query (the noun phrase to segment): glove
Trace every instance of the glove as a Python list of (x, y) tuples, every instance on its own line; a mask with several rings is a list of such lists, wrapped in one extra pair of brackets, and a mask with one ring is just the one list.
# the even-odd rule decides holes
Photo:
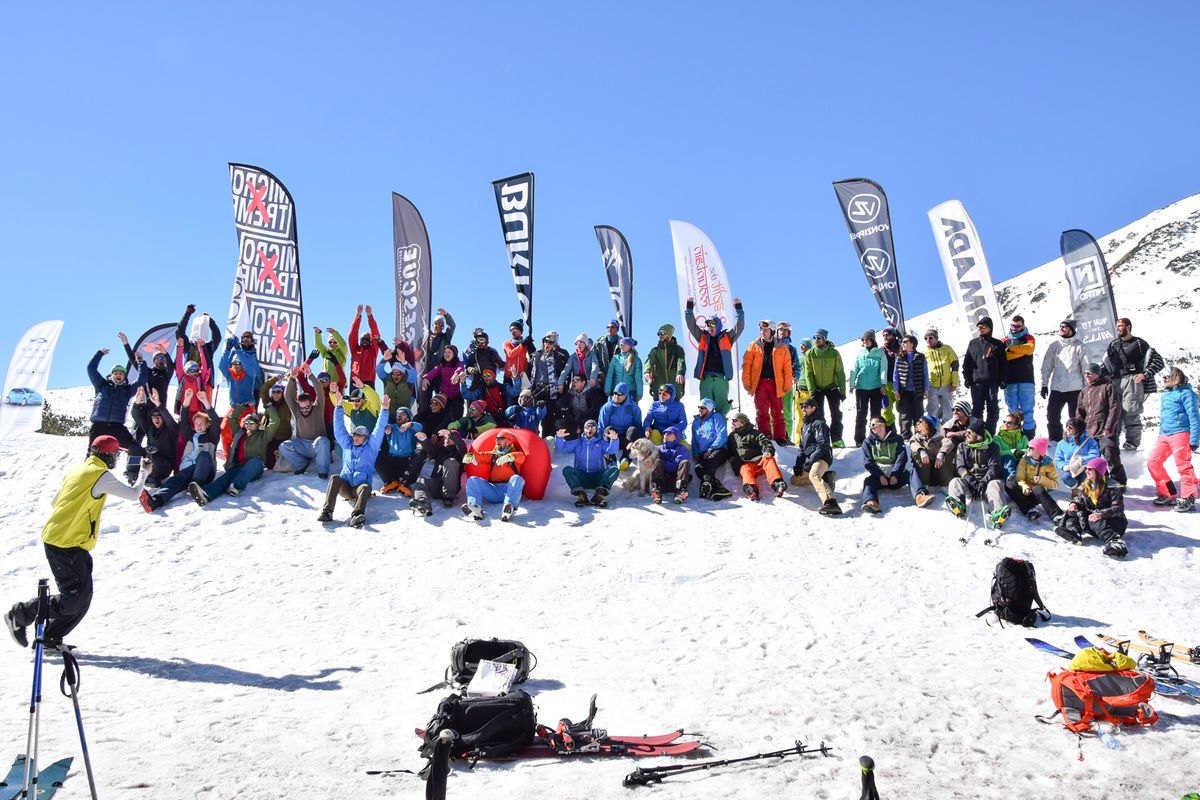
[(308, 358), (309, 361), (315, 361), (319, 355), (318, 351), (314, 349), (309, 353)]
[(546, 401), (544, 400), (538, 400), (536, 403), (536, 407), (541, 408), (546, 406)]
[(1040, 391), (1040, 395), (1042, 399), (1048, 399), (1049, 390), (1047, 386), (1043, 386)]

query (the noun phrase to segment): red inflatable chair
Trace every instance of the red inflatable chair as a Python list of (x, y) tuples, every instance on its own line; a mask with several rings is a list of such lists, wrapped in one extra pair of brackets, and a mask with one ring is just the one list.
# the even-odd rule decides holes
[[(552, 470), (552, 462), (550, 453), (544, 441), (536, 432), (513, 428), (493, 428), (476, 437), (471, 444), (469, 451), (480, 461), (492, 452), (496, 435), (502, 431), (508, 435), (525, 455), (525, 459), (521, 474), (524, 480), (522, 495), (525, 499), (538, 500), (543, 499)], [(463, 465), (466, 476), (477, 476), (484, 477), (485, 470), (479, 463)]]

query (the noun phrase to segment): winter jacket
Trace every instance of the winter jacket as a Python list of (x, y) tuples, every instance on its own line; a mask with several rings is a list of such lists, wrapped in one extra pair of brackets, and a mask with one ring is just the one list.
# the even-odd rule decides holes
[(333, 347), (328, 347), (322, 337), (320, 328), (314, 327), (315, 338), (314, 347), (323, 360), (322, 371), (329, 373), (334, 382), (344, 389), (348, 384), (348, 377), (347, 366), (349, 358), (348, 350), (345, 339), (336, 330), (330, 331), (330, 336), (334, 339), (335, 343)]
[(939, 341), (935, 344), (926, 348), (925, 355), (930, 387), (935, 389), (948, 388), (957, 388), (959, 384), (959, 362), (957, 354), (950, 346)]
[(125, 425), (129, 403), (136, 394), (138, 388), (145, 384), (145, 370), (135, 370), (127, 374), (124, 382), (117, 384), (109, 378), (100, 375), (98, 368), (103, 352), (97, 351), (87, 366), (87, 373), (96, 393), (94, 397), (90, 421), (94, 423), (114, 423)]
[(285, 388), (285, 400), (291, 412), (295, 438), (302, 440), (311, 441), (325, 435), (325, 420), (326, 392), (318, 390), (315, 394), (309, 393), (313, 398), (312, 409), (306, 417), (300, 411), (297, 399), (297, 382), (290, 378)]
[(519, 340), (508, 339), (503, 342), (504, 358), (504, 378), (510, 380), (518, 380), (522, 375), (529, 376), (532, 380), (532, 365), (530, 360), (536, 351), (532, 338), (526, 337)]
[(449, 313), (442, 315), (445, 321), (445, 325), (441, 334), (434, 334), (431, 329), (421, 343), (422, 351), (422, 360), (421, 367), (427, 370), (441, 362), (445, 347), (451, 345), (456, 326), (452, 317)]
[(541, 422), (547, 416), (547, 409), (546, 404), (525, 406), (514, 404), (504, 409), (504, 415), (511, 427), (537, 432)]
[(284, 372), (271, 378), (260, 388), (260, 398), (262, 402), (263, 414), (273, 421), (274, 440), (283, 441), (289, 439), (292, 434), (292, 415), (285, 398), (275, 401), (271, 399), (270, 390), (276, 383), (284, 377)]
[(806, 472), (815, 462), (822, 461), (832, 465), (833, 460), (831, 435), (825, 421), (816, 415), (804, 418), (798, 455), (795, 468), (797, 473)]
[(604, 404), (605, 400), (603, 393), (599, 388), (586, 385), (579, 391), (569, 387), (560, 406), (565, 416), (581, 421), (598, 419), (601, 408)]
[(682, 442), (684, 428), (680, 426), (673, 426), (667, 430), (675, 434), (675, 441), (671, 442), (664, 441), (659, 448), (660, 462), (667, 474), (674, 474), (682, 462), (690, 460), (690, 454), (687, 447)]
[(560, 385), (569, 386), (571, 378), (575, 375), (582, 375), (586, 381), (599, 381), (601, 374), (598, 361), (592, 350), (580, 351), (576, 349), (569, 352), (566, 363), (557, 381)]
[(449, 410), (444, 408), (439, 412), (434, 412), (430, 407), (416, 414), (415, 420), (421, 423), (424, 430), (427, 431), (430, 437), (435, 439), (435, 435), (442, 430), (448, 430), (450, 424), (456, 421)]
[(977, 442), (966, 442), (957, 449), (955, 467), (957, 476), (981, 486), (993, 480), (1004, 481), (1005, 477), (999, 449), (990, 434), (985, 433), (984, 438)]
[(1004, 380), (1005, 384), (1026, 383), (1034, 383), (1033, 355), (1035, 348), (1035, 337), (1024, 328), (1018, 334), (1006, 336), (1002, 341), (1005, 348), (1005, 359)]
[(827, 343), (822, 347), (815, 346), (804, 355), (804, 370), (809, 389), (814, 392), (835, 389), (844, 397), (846, 393), (846, 382), (843, 363), (839, 352), (831, 343)]
[(339, 475), (351, 488), (363, 485), (371, 485), (376, 460), (381, 448), (387, 423), (386, 415), (380, 415), (377, 419), (370, 435), (361, 445), (355, 445), (352, 437), (346, 426), (344, 409), (338, 407), (335, 411), (334, 427), (335, 437), (342, 451), (342, 465)]
[(985, 337), (976, 337), (969, 342), (963, 362), (963, 379), (966, 385), (1000, 385), (1004, 383), (1005, 348), (1001, 341), (989, 335)]
[(1163, 392), (1160, 402), (1160, 434), (1167, 436), (1185, 431), (1189, 431), (1189, 442), (1191, 447), (1196, 447), (1200, 442), (1200, 412), (1196, 393), (1189, 383), (1180, 386), (1169, 388)]
[(1146, 377), (1143, 383), (1145, 393), (1152, 393), (1156, 391), (1154, 376), (1165, 367), (1160, 355), (1144, 340), (1133, 335), (1127, 342), (1119, 337), (1112, 340), (1108, 346), (1104, 362), (1104, 366), (1111, 375), (1118, 376), (1142, 374)]
[(882, 477), (885, 472), (880, 465), (890, 467), (890, 475), (902, 475), (908, 468), (908, 449), (902, 437), (893, 430), (889, 430), (881, 440), (872, 429), (860, 449), (866, 471), (877, 478)]
[[(685, 308), (685, 322), (690, 333), (697, 342), (698, 353), (692, 376), (701, 381), (706, 373), (722, 375), (728, 380), (732, 380), (734, 376), (733, 353), (733, 344), (743, 332), (745, 321), (745, 313), (741, 304), (735, 304), (736, 323), (732, 332), (725, 330), (720, 317), (714, 317), (716, 324), (716, 332), (711, 346), (707, 329), (702, 330), (697, 326), (693, 304), (688, 303)], [(720, 355), (719, 363), (708, 363), (714, 349)]]
[[(178, 347), (175, 355), (178, 379), (184, 362), (191, 360), (211, 366), (215, 361), (215, 353), (220, 341), (219, 335), (213, 336), (211, 322), (201, 331), (197, 331), (205, 340), (202, 346), (197, 348), (193, 341), (197, 337), (188, 329), (193, 311), (186, 308), (175, 330), (175, 340), (183, 339), (183, 347)], [(203, 373), (206, 386), (212, 387), (212, 372)]]
[[(786, 345), (774, 341), (770, 342), (771, 361), (771, 371), (775, 385), (775, 395), (781, 398), (793, 389), (794, 380), (791, 355)], [(747, 347), (742, 360), (742, 383), (752, 396), (755, 394), (759, 381), (763, 378), (764, 358), (767, 347), (761, 339), (753, 342)]]
[[(219, 369), (229, 385), (229, 401), (231, 406), (240, 405), (257, 406), (257, 390), (261, 384), (261, 376), (256, 357), (252, 362), (244, 356), (246, 352), (239, 347), (235, 347), (236, 340), (230, 338), (227, 343), (219, 364)], [(235, 376), (232, 372), (232, 358), (236, 354), (242, 366), (241, 375)]]
[(372, 383), (377, 375), (376, 368), (382, 347), (379, 328), (373, 316), (368, 313), (367, 317), (370, 333), (370, 343), (365, 346), (360, 345), (360, 330), (361, 316), (355, 316), (349, 331), (350, 369), (350, 378), (357, 377), (365, 383)]
[(1078, 476), (1073, 475), (1069, 467), (1077, 455), (1079, 459), (1079, 467), (1085, 466), (1091, 459), (1100, 457), (1100, 451), (1097, 441), (1090, 435), (1085, 434), (1073, 438), (1066, 436), (1058, 443), (1054, 457), (1054, 465), (1064, 483), (1068, 486), (1075, 486), (1078, 481), (1082, 479), (1084, 473), (1081, 471)]
[(596, 435), (590, 438), (582, 436), (569, 440), (557, 435), (554, 444), (557, 452), (574, 454), (573, 466), (581, 472), (590, 473), (603, 471), (607, 466), (605, 456), (616, 456), (619, 451), (619, 441), (615, 439), (608, 439), (600, 435)]
[(649, 350), (645, 363), (645, 372), (655, 397), (662, 386), (667, 385), (678, 388), (678, 393), (682, 395), (684, 384), (677, 382), (676, 378), (686, 376), (686, 361), (685, 352), (673, 336), (667, 342), (661, 342)]
[(1107, 437), (1116, 438), (1122, 429), (1122, 409), (1120, 395), (1111, 378), (1102, 374), (1095, 383), (1085, 386), (1079, 395), (1077, 412), (1086, 419), (1086, 429), (1090, 434), (1098, 439)]
[(775, 449), (771, 438), (750, 425), (742, 425), (740, 429), (729, 432), (726, 447), (730, 466), (736, 473), (744, 463), (756, 462), (767, 456), (774, 457)]
[[(401, 408), (411, 408), (415, 396), (418, 379), (417, 371), (409, 364), (405, 364), (398, 361), (389, 362), (380, 360), (375, 372), (381, 381), (381, 391), (390, 398), (389, 417), (394, 420), (396, 411)], [(392, 378), (392, 370), (394, 366), (399, 366), (404, 370), (398, 381)]]
[(224, 469), (228, 471), (247, 462), (253, 458), (265, 461), (267, 448), (274, 435), (274, 421), (264, 417), (257, 430), (249, 432), (245, 429), (240, 429), (234, 434), (225, 458)]
[(434, 390), (443, 394), (449, 402), (462, 396), (463, 382), (453, 380), (454, 376), (463, 370), (462, 364), (457, 359), (452, 362), (443, 361), (423, 375), (423, 380), (427, 381)]
[(221, 417), (212, 408), (201, 405), (201, 409), (208, 415), (210, 421), (208, 428), (202, 431), (193, 431), (191, 436), (184, 441), (179, 460), (179, 470), (192, 465), (202, 453), (207, 453), (211, 460), (212, 468), (215, 472), (217, 461), (217, 448), (221, 441), (220, 432)]
[[(177, 414), (183, 419), (188, 419), (197, 412), (204, 409), (204, 405), (198, 398), (200, 391), (212, 385), (212, 368), (205, 348), (200, 348), (198, 364), (200, 371), (196, 376), (188, 376), (185, 371), (186, 363), (184, 359), (185, 344), (177, 344), (177, 356), (175, 364), (177, 383), (177, 391), (174, 406)], [(188, 389), (193, 390), (193, 399), (188, 409), (182, 409), (182, 400)]]
[(484, 370), (490, 369), (500, 379), (503, 375), (503, 361), (496, 350), (489, 345), (479, 346), (473, 341), (463, 352), (461, 359), (466, 370), (474, 376), (481, 377)]
[(1016, 473), (1018, 453), (1024, 453), (1028, 448), (1028, 439), (1021, 428), (1009, 428), (1005, 427), (997, 431), (993, 439), (999, 449), (1002, 463), (1006, 477), (1011, 477)]
[(495, 381), (489, 384), (486, 380), (477, 382), (473, 388), (463, 389), (463, 399), (468, 403), (479, 400), (484, 402), (486, 412), (499, 420), (503, 415), (507, 404), (503, 385)]
[(942, 443), (940, 449), (940, 453), (944, 456), (953, 453), (957, 447), (965, 442), (969, 423), (960, 425), (952, 417), (942, 428)]
[(693, 453), (698, 459), (709, 450), (718, 450), (726, 447), (728, 436), (728, 427), (726, 417), (714, 411), (702, 418), (698, 415), (693, 418), (690, 439)]
[(670, 393), (670, 399), (665, 402), (656, 398), (645, 417), (645, 429), (663, 431), (675, 425), (686, 426), (686, 413), (682, 402), (675, 399), (675, 387), (671, 384), (664, 384), (664, 389)]
[(1088, 358), (1085, 346), (1075, 335), (1068, 337), (1061, 337), (1052, 342), (1045, 351), (1041, 364), (1041, 382), (1043, 387), (1055, 392), (1078, 392), (1085, 386), (1085, 374)]
[[(164, 406), (149, 402), (139, 403), (135, 402), (132, 406), (132, 416), (139, 427), (145, 432), (147, 449), (153, 447), (158, 455), (169, 461), (172, 467), (177, 463), (178, 435), (178, 422)], [(156, 410), (162, 415), (163, 425), (156, 428), (150, 418), (151, 412)]]
[(857, 356), (849, 377), (848, 385), (851, 390), (857, 390), (870, 391), (882, 388), (889, 378), (886, 371), (887, 363), (887, 356), (880, 346), (870, 347), (864, 346)]
[(531, 359), (531, 378), (533, 386), (537, 389), (547, 386), (546, 392), (550, 400), (559, 397), (559, 378), (566, 367), (569, 354), (564, 349), (557, 347), (548, 353), (543, 349), (538, 351)]
[(1123, 500), (1123, 493), (1118, 484), (1110, 484), (1106, 477), (1100, 479), (1098, 484), (1094, 485), (1085, 478), (1072, 489), (1071, 502), (1076, 504), (1078, 512), (1086, 516), (1098, 512), (1104, 520), (1125, 519), (1125, 512)]
[(455, 422), (448, 423), (447, 430), (459, 430), (466, 438), (473, 438), (490, 429), (497, 427), (496, 421), (490, 414), (484, 413), (474, 418), (469, 413)]
[(60, 487), (53, 500), (53, 509), (42, 530), (42, 541), (52, 546), (65, 549), (76, 547), (86, 551), (92, 550), (97, 540), (101, 513), (108, 494), (93, 498), (92, 491), (97, 483), (108, 471), (105, 462), (96, 455), (90, 455), (80, 464), (74, 465), (67, 470)]
[[(926, 486), (945, 486), (953, 475), (953, 459), (948, 464), (944, 457), (940, 469), (937, 464), (937, 458), (940, 453), (943, 443), (943, 438), (936, 433), (931, 437), (926, 437), (914, 431), (908, 442), (911, 467)], [(928, 464), (922, 462), (922, 457), (928, 457)]]
[(127, 368), (131, 370), (135, 366), (140, 370), (146, 370), (146, 387), (148, 397), (152, 391), (157, 391), (161, 400), (165, 401), (168, 397), (168, 391), (172, 376), (175, 370), (175, 365), (169, 354), (162, 353), (166, 361), (162, 367), (154, 366), (153, 361), (147, 365), (127, 342), (124, 346), (128, 357)]
[(631, 393), (631, 397), (635, 402), (640, 401), (644, 377), (643, 363), (635, 348), (627, 354), (619, 349), (613, 356), (605, 373), (605, 394), (611, 394), (615, 386), (621, 383), (627, 384)]
[(619, 352), (620, 336), (610, 336), (606, 335), (597, 337), (591, 349), (598, 366), (598, 374), (601, 379), (607, 380), (608, 370), (613, 360)]
[(403, 428), (404, 424), (398, 420), (385, 426), (384, 431), (387, 443), (389, 455), (393, 457), (409, 457), (415, 453), (417, 444), (416, 434), (423, 431), (421, 423), (409, 420), (407, 429)]
[(916, 352), (906, 354), (902, 352), (895, 362), (892, 378), (893, 389), (898, 394), (903, 391), (923, 395), (928, 386), (928, 377), (926, 361), (923, 354)]
[[(1017, 467), (1016, 476), (1017, 485), (1022, 489), (1031, 489), (1036, 485), (1049, 492), (1059, 486), (1059, 476), (1052, 459), (1048, 456), (1044, 458), (1039, 458), (1033, 453), (1027, 451)], [(1041, 483), (1034, 484), (1034, 476), (1041, 476)]]
[(373, 428), (380, 414), (381, 408), (381, 401), (378, 393), (369, 386), (363, 385), (362, 390), (365, 400), (361, 409), (355, 409), (353, 402), (346, 396), (344, 396), (342, 406), (349, 417), (351, 429), (360, 425), (364, 426), (369, 429)]
[(604, 404), (599, 411), (598, 426), (602, 432), (610, 426), (623, 434), (628, 428), (632, 427), (640, 432), (643, 428), (641, 410), (637, 403), (627, 396), (620, 404), (611, 399)]
[(487, 453), (469, 453), (464, 458), (464, 464), (471, 463), (477, 464), (479, 469), (479, 476), (492, 483), (506, 483), (512, 476), (520, 474), (525, 460), (525, 454), (514, 446), (507, 450), (500, 450), (496, 448)]

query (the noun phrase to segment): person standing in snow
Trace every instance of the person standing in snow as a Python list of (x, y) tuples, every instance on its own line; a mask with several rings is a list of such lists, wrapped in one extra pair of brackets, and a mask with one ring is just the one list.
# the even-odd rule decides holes
[(637, 341), (630, 337), (622, 337), (619, 341), (618, 349), (612, 355), (605, 372), (604, 384), (606, 393), (611, 394), (614, 387), (621, 383), (626, 384), (629, 388), (633, 402), (640, 402), (643, 383), (643, 363), (636, 349)]
[(1041, 362), (1041, 385), (1040, 396), (1047, 401), (1047, 429), (1049, 441), (1060, 442), (1063, 436), (1062, 409), (1066, 406), (1068, 419), (1076, 415), (1079, 394), (1085, 383), (1084, 377), (1088, 363), (1085, 346), (1076, 336), (1075, 322), (1067, 318), (1059, 324), (1059, 337), (1048, 346)]
[(896, 420), (896, 397), (894, 388), (891, 378), (895, 370), (896, 361), (901, 352), (901, 347), (898, 330), (889, 326), (881, 329), (880, 334), (882, 338), (882, 349), (887, 359), (886, 373), (887, 377), (884, 382), (883, 391), (883, 410), (881, 415), (889, 429), (895, 428)]
[(925, 356), (916, 350), (917, 338), (909, 333), (903, 337), (901, 344), (902, 350), (895, 360), (895, 364), (891, 378), (899, 419), (899, 431), (903, 439), (907, 441), (911, 436), (913, 425), (921, 414), (928, 385), (928, 374)]
[(939, 420), (948, 419), (952, 413), (953, 395), (959, 384), (959, 359), (953, 348), (941, 341), (938, 329), (930, 327), (924, 334), (926, 348), (924, 353), (929, 375), (929, 385), (925, 411)]
[(1155, 392), (1154, 377), (1165, 367), (1161, 357), (1145, 340), (1132, 335), (1132, 322), (1127, 318), (1121, 317), (1117, 322), (1116, 327), (1118, 336), (1109, 343), (1103, 365), (1112, 376), (1121, 400), (1125, 437), (1124, 450), (1136, 450), (1140, 446), (1143, 426), (1141, 417), (1146, 394)]
[(887, 354), (877, 345), (875, 329), (866, 329), (860, 338), (862, 347), (851, 370), (847, 388), (855, 394), (856, 410), (854, 432), (855, 447), (861, 447), (867, 436), (867, 422), (870, 417), (881, 415), (883, 409), (884, 385), (889, 379), (887, 369)]
[(1035, 437), (1034, 401), (1035, 391), (1033, 357), (1036, 343), (1035, 338), (1026, 328), (1023, 316), (1015, 315), (1011, 318), (1009, 334), (1002, 341), (1005, 348), (1004, 382), (1005, 401), (1009, 412), (1017, 410), (1021, 412), (1024, 426), (1023, 431), (1026, 438)]
[(992, 335), (993, 323), (991, 317), (981, 317), (976, 326), (979, 335), (969, 342), (963, 362), (963, 379), (971, 392), (971, 405), (978, 418), (983, 419), (989, 435), (995, 433), (999, 416), (998, 401), (999, 390), (1004, 386), (1004, 375), (1006, 355), (1004, 344)]
[[(439, 307), (431, 324), (431, 329), (420, 344), (419, 363), (414, 362), (412, 366), (417, 369), (419, 374), (429, 371), (441, 361), (445, 349), (452, 344), (452, 340), (455, 329), (455, 323), (448, 311)], [(427, 386), (421, 390), (418, 412), (428, 411), (430, 401), (435, 391), (432, 387)]]
[[(91, 441), (88, 455), (84, 462), (67, 470), (58, 493), (54, 499), (51, 514), (41, 531), (44, 550), (59, 593), (50, 597), (48, 606), (49, 620), (43, 631), (42, 642), (47, 649), (58, 649), (64, 639), (85, 617), (93, 596), (93, 563), (91, 553), (97, 541), (102, 508), (110, 495), (127, 500), (137, 500), (143, 491), (144, 474), (130, 488), (112, 474), (121, 445), (115, 436), (102, 434)], [(35, 599), (14, 604), (4, 615), (5, 625), (15, 642), (22, 647), (29, 646), (27, 627), (36, 622), (39, 600)]]
[[(846, 383), (843, 363), (839, 352), (828, 339), (828, 330), (819, 328), (813, 336), (814, 347), (804, 356), (804, 374), (812, 397), (829, 405), (829, 426), (834, 448), (844, 448), (842, 416), (840, 405), (846, 398)], [(825, 418), (823, 410), (818, 406), (821, 419)]]
[[(1160, 433), (1148, 459), (1147, 468), (1155, 483), (1157, 496), (1153, 502), (1160, 506), (1174, 506), (1177, 512), (1193, 511), (1197, 495), (1197, 479), (1191, 456), (1200, 444), (1200, 409), (1195, 391), (1181, 369), (1173, 366), (1164, 380), (1164, 389), (1160, 403)], [(1180, 492), (1169, 477), (1164, 465), (1168, 455), (1172, 455), (1180, 477)]]
[(782, 399), (782, 407), (785, 424), (786, 438), (788, 443), (797, 442), (799, 432), (794, 422), (794, 413), (795, 393), (802, 370), (800, 356), (796, 346), (792, 344), (790, 323), (782, 321), (776, 325), (776, 331), (775, 335), (777, 344), (787, 348), (791, 359), (793, 380), (793, 385), (784, 395)]
[(645, 364), (645, 379), (649, 386), (650, 395), (657, 398), (663, 387), (669, 385), (673, 386), (676, 396), (682, 397), (685, 385), (686, 363), (685, 353), (674, 337), (675, 327), (669, 324), (664, 324), (657, 330), (658, 342), (648, 353)]
[(591, 351), (595, 358), (598, 370), (597, 380), (600, 387), (607, 387), (609, 368), (620, 347), (621, 339), (619, 332), (619, 325), (617, 320), (611, 318), (606, 325), (605, 335), (597, 337), (595, 341), (591, 346)]
[(1114, 481), (1124, 488), (1127, 478), (1126, 473), (1121, 463), (1119, 442), (1121, 430), (1122, 404), (1118, 391), (1111, 378), (1103, 372), (1102, 364), (1093, 361), (1085, 370), (1085, 379), (1087, 383), (1081, 392), (1079, 400), (1079, 411), (1085, 420), (1087, 429), (1098, 443), (1101, 457), (1106, 460), (1107, 478)]
[(753, 399), (756, 412), (756, 422), (759, 430), (771, 437), (777, 446), (786, 446), (790, 444), (787, 438), (781, 399), (792, 389), (793, 381), (791, 354), (787, 347), (777, 343), (770, 321), (765, 320), (760, 323), (760, 336), (746, 348), (742, 363), (742, 384)]
[(575, 349), (569, 354), (565, 365), (559, 377), (560, 392), (565, 393), (573, 377), (577, 375), (583, 376), (589, 387), (599, 387), (603, 392), (603, 374), (600, 370), (598, 360), (590, 344), (590, 339), (586, 333), (579, 333), (574, 342)]
[(532, 381), (532, 364), (531, 359), (537, 352), (532, 338), (526, 335), (523, 320), (513, 320), (509, 327), (510, 339), (503, 341), (504, 359), (503, 385), (506, 406), (517, 401), (523, 389), (523, 378)]
[(542, 348), (531, 357), (532, 394), (537, 402), (544, 402), (547, 412), (542, 422), (541, 433), (543, 437), (552, 435), (558, 420), (564, 413), (564, 392), (559, 389), (558, 377), (565, 368), (569, 354), (558, 345), (558, 334), (554, 331), (550, 331), (542, 337)]
[(700, 382), (700, 396), (712, 399), (719, 413), (727, 414), (730, 408), (729, 383), (734, 377), (733, 345), (741, 334), (745, 324), (745, 314), (740, 298), (733, 298), (736, 320), (733, 331), (724, 330), (721, 319), (715, 315), (705, 320), (704, 331), (697, 324), (694, 310), (695, 300), (690, 296), (685, 303), (685, 320), (688, 330), (697, 343), (698, 352), (692, 376)]
[(798, 363), (794, 371), (795, 381), (795, 387), (793, 399), (793, 415), (794, 425), (792, 431), (792, 441), (798, 444), (802, 436), (802, 429), (804, 422), (805, 414), (802, 406), (812, 395), (804, 366), (804, 362), (808, 352), (813, 348), (813, 341), (808, 338), (802, 338), (797, 345)]

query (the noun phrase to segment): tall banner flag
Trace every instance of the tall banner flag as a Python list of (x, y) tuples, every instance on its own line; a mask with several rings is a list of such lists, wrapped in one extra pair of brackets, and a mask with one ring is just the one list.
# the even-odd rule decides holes
[(3, 397), (0, 406), (0, 440), (6, 441), (14, 435), (35, 431), (41, 428), (44, 398), (55, 349), (64, 324), (62, 320), (49, 320), (34, 325), (19, 339), (10, 362), (3, 387)]
[(864, 177), (837, 181), (833, 185), (864, 273), (887, 324), (905, 334), (904, 315), (890, 223), (890, 216), (886, 195), (878, 184)]
[(1116, 337), (1116, 325), (1117, 313), (1107, 265), (1098, 244), (1090, 234), (1083, 230), (1073, 229), (1061, 233), (1060, 248), (1064, 262), (1077, 334), (1083, 343), (1090, 362), (1103, 362), (1109, 342)]
[[(690, 223), (670, 219), (670, 224), (677, 274), (682, 329), (693, 347), (689, 356), (694, 359), (698, 343), (687, 328), (685, 311), (687, 298), (691, 297), (695, 299), (694, 312), (697, 324), (701, 329), (708, 318), (717, 317), (721, 319), (723, 329), (729, 330), (737, 323), (733, 303), (733, 297), (722, 261), (714, 245), (705, 233)], [(687, 375), (687, 393), (698, 397), (700, 387), (689, 369)], [(738, 356), (736, 346), (733, 355), (735, 377), (738, 373)], [(732, 383), (740, 387), (741, 383), (736, 377)]]
[(595, 232), (601, 251), (601, 255), (611, 296), (616, 310), (616, 318), (623, 336), (632, 337), (633, 279), (633, 266), (631, 252), (627, 241), (621, 232), (614, 227), (608, 226), (595, 226)]
[(294, 201), (285, 186), (269, 172), (259, 167), (230, 163), (229, 168), (239, 257), (225, 336), (237, 336), (244, 331), (251, 331), (255, 336), (258, 359), (265, 372), (283, 372), (298, 364), (306, 356)]
[(957, 200), (947, 200), (927, 212), (944, 269), (949, 290), (960, 316), (965, 321), (969, 336), (974, 336), (977, 321), (986, 316), (998, 321), (1001, 315), (990, 273), (976, 228), (961, 202)]
[(432, 281), (430, 249), (427, 230), (420, 214), (412, 202), (397, 193), (392, 193), (396, 310), (395, 337), (412, 344), (418, 365), (422, 367), (422, 372), (427, 369), (426, 354), (420, 350), (430, 329), (432, 302)]
[(534, 199), (534, 175), (529, 172), (492, 182), (494, 189), (509, 261), (527, 335), (532, 335)]

